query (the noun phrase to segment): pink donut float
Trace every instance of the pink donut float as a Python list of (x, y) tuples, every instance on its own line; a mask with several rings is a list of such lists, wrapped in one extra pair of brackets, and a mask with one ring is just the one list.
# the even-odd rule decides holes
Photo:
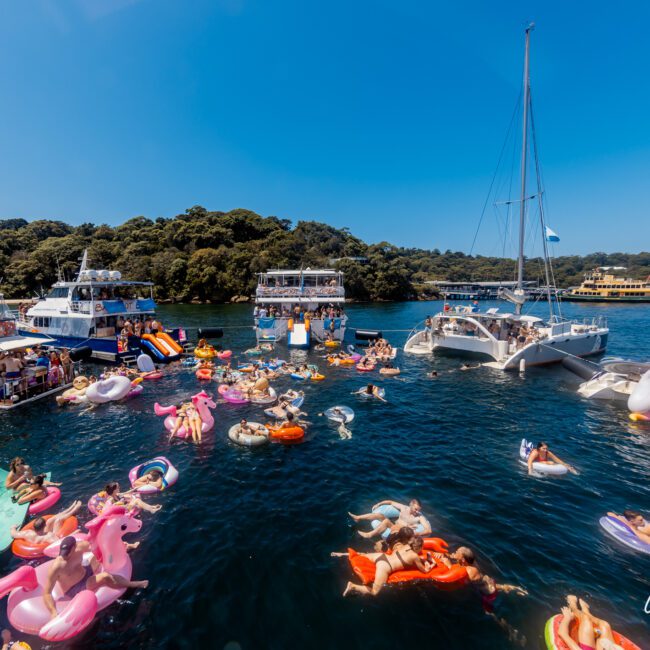
[(28, 514), (31, 515), (38, 514), (46, 510), (58, 502), (61, 496), (60, 490), (54, 486), (48, 486), (46, 489), (46, 496), (39, 500), (31, 503), (28, 509)]
[(217, 357), (220, 359), (227, 359), (232, 357), (232, 351), (230, 350), (225, 350), (217, 353)]

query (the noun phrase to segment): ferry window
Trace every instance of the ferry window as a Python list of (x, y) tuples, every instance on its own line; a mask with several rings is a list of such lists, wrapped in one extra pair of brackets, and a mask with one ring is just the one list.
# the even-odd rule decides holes
[(68, 288), (64, 287), (55, 287), (48, 293), (48, 298), (66, 298), (68, 294)]

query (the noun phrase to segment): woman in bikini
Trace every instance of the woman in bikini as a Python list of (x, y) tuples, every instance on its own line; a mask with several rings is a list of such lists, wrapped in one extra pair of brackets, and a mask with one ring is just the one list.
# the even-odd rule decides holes
[[(558, 634), (569, 650), (622, 650), (621, 646), (615, 643), (610, 624), (606, 621), (596, 617), (591, 614), (588, 604), (582, 599), (578, 600), (575, 595), (567, 595), (568, 607), (561, 607), (562, 619), (558, 629)], [(570, 626), (575, 618), (578, 622), (577, 643), (570, 634)]]
[[(435, 561), (427, 559), (423, 562), (419, 555), (422, 549), (423, 541), (419, 538), (414, 538), (413, 530), (405, 526), (396, 534), (391, 546), (391, 552), (383, 553), (371, 553), (363, 554), (375, 563), (375, 578), (372, 586), (360, 585), (348, 582), (342, 596), (347, 596), (350, 592), (375, 596), (379, 593), (392, 573), (414, 567), (424, 573), (428, 573), (435, 565)], [(332, 553), (332, 557), (340, 557), (348, 554), (340, 553)]]
[(159, 511), (163, 506), (159, 504), (154, 506), (148, 504), (138, 497), (129, 491), (122, 493), (118, 482), (111, 482), (105, 486), (104, 491), (105, 499), (102, 510), (109, 505), (120, 505), (126, 507), (128, 511), (132, 511), (136, 509), (143, 510), (152, 513)]
[(577, 474), (577, 471), (569, 464), (563, 461), (549, 450), (548, 445), (544, 442), (538, 442), (536, 449), (533, 449), (529, 455), (527, 462), (528, 466), (528, 473), (529, 475), (533, 473), (533, 463), (536, 462), (548, 464), (558, 464), (563, 465), (572, 473)]
[(24, 483), (28, 477), (28, 470), (29, 468), (22, 457), (15, 457), (10, 463), (10, 468), (5, 481), (5, 488), (8, 490), (12, 489), (15, 490)]

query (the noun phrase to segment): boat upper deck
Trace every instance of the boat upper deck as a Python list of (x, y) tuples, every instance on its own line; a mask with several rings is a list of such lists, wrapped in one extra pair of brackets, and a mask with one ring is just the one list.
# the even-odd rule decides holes
[(329, 269), (307, 269), (305, 270), (282, 270), (270, 271), (258, 274), (258, 284), (256, 292), (256, 298), (258, 302), (272, 303), (277, 302), (314, 302), (325, 301), (333, 303), (340, 303), (345, 301), (345, 290), (343, 284), (343, 273)]

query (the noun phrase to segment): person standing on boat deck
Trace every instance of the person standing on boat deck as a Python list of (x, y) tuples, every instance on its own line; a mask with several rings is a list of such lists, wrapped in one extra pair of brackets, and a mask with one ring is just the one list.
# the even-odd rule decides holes
[(430, 315), (428, 315), (425, 320), (424, 322), (425, 340), (429, 340), (432, 329), (432, 321)]

